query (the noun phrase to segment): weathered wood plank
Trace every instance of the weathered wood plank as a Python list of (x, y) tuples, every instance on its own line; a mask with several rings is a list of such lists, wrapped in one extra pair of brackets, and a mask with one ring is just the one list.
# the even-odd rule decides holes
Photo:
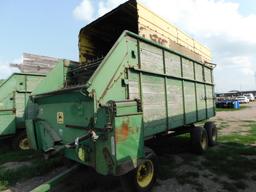
[(21, 64), (10, 64), (10, 66), (19, 68), (21, 72), (26, 73), (33, 73), (42, 74), (46, 74), (52, 69), (53, 69), (60, 59), (58, 58), (51, 57), (38, 55), (27, 53), (23, 53), (23, 60)]

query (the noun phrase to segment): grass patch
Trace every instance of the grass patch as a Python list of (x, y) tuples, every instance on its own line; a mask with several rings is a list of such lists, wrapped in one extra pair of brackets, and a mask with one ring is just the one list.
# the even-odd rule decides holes
[(224, 142), (234, 142), (247, 145), (250, 144), (254, 144), (256, 141), (256, 124), (251, 124), (250, 126), (250, 130), (247, 132), (250, 134), (246, 135), (232, 134), (228, 135), (224, 135), (219, 137), (219, 141)]
[(0, 180), (8, 181), (8, 183), (12, 184), (16, 182), (19, 179), (27, 179), (34, 176), (38, 176), (42, 175), (46, 173), (54, 168), (58, 167), (60, 165), (61, 159), (60, 157), (56, 157), (51, 159), (45, 160), (43, 158), (39, 159), (35, 159), (31, 161), (31, 165), (27, 166), (28, 165), (25, 165), (13, 170), (12, 169), (8, 169), (0, 168)]
[(39, 153), (35, 153), (35, 152), (31, 150), (21, 151), (13, 151), (11, 150), (5, 153), (1, 153), (0, 158), (0, 165), (5, 163), (7, 162), (11, 162), (16, 161), (14, 162), (28, 161), (35, 158), (39, 157), (40, 155)]
[[(219, 145), (210, 149), (202, 156), (196, 156), (187, 152), (191, 152), (188, 147), (184, 147), (184, 145), (188, 146), (190, 144), (189, 134), (170, 139), (170, 141), (161, 141), (162, 145), (156, 145), (155, 151), (161, 151), (159, 154), (159, 178), (162, 179), (175, 178), (179, 184), (190, 184), (198, 191), (206, 191), (203, 185), (199, 181), (200, 177), (208, 178), (220, 186), (224, 190), (236, 192), (241, 190), (245, 190), (248, 186), (245, 180), (252, 181), (256, 181), (256, 176), (254, 172), (256, 169), (256, 163), (255, 159), (256, 155), (256, 147), (251, 144), (256, 144), (256, 125), (255, 121), (242, 121), (246, 123), (242, 126), (248, 126), (248, 135), (242, 135), (239, 133), (228, 135), (219, 136)], [(184, 164), (195, 168), (198, 170), (207, 170), (211, 173), (208, 177), (204, 172), (195, 172), (187, 170), (183, 171), (182, 172)], [(224, 127), (228, 126), (228, 122), (222, 121), (224, 122), (218, 122)], [(182, 159), (176, 162), (175, 159), (175, 155)], [(228, 180), (224, 179), (228, 177)]]
[(0, 191), (6, 189), (11, 185), (13, 185), (18, 181), (22, 181), (36, 176), (40, 176), (45, 174), (50, 171), (56, 168), (64, 165), (62, 157), (58, 156), (52, 158), (47, 160), (44, 159), (43, 156), (38, 153), (36, 153), (32, 151), (11, 151), (6, 154), (0, 156), (0, 160), (1, 164), (3, 164), (9, 162), (29, 162), (29, 164), (25, 164), (16, 168), (11, 169), (13, 168), (7, 169), (6, 167), (0, 166)]
[[(247, 158), (247, 156), (256, 156), (256, 148), (249, 145), (255, 143), (256, 139), (256, 124), (250, 125), (249, 135), (243, 135), (235, 134), (220, 136), (219, 141), (221, 144), (217, 147), (207, 151), (204, 156), (206, 160), (202, 162), (202, 164), (217, 175), (226, 176), (231, 179), (238, 182), (231, 184), (236, 186), (236, 188), (241, 188), (246, 187), (242, 183), (241, 179), (247, 179), (248, 177), (247, 173), (253, 172), (256, 168), (256, 161)], [(224, 189), (233, 188), (226, 183)]]
[(224, 128), (228, 127), (229, 123), (228, 125), (228, 122), (223, 121), (218, 124), (218, 129), (226, 129)]
[(238, 192), (238, 188), (237, 190), (236, 186), (233, 185), (233, 183), (230, 183), (226, 181), (221, 181), (221, 183), (223, 187), (223, 189), (228, 190), (226, 191)]
[(0, 180), (0, 191), (3, 191), (7, 189), (8, 183), (8, 182), (4, 180)]
[(176, 177), (175, 177), (179, 183), (180, 184), (182, 185), (187, 184), (193, 185), (198, 192), (204, 192), (205, 190), (203, 185), (198, 182), (198, 178), (200, 177), (199, 173), (195, 172), (187, 171), (189, 172), (186, 172), (180, 175), (176, 175)]
[(36, 176), (40, 176), (50, 171), (55, 168), (59, 167), (62, 164), (59, 158), (52, 158), (54, 159), (46, 160), (40, 159), (36, 159), (31, 162), (31, 166), (27, 166), (25, 165), (18, 168), (14, 170), (4, 169), (0, 169), (0, 188), (6, 188), (9, 186), (14, 184), (18, 181), (22, 181)]
[(238, 181), (233, 183), (238, 189), (242, 189), (243, 190), (247, 188), (248, 187), (247, 184), (242, 181)]
[(253, 161), (241, 155), (256, 155), (256, 151), (254, 148), (250, 148), (243, 146), (235, 147), (231, 145), (232, 146), (226, 147), (228, 146), (222, 146), (221, 149), (215, 151), (211, 150), (205, 154), (206, 159), (203, 163), (203, 165), (218, 175), (221, 175), (229, 177), (231, 179), (235, 180), (246, 179), (247, 177), (247, 173), (251, 172), (256, 169), (256, 162)]
[(240, 181), (234, 182), (221, 181), (221, 183), (223, 187), (223, 189), (226, 189), (227, 191), (238, 192), (238, 189), (243, 190), (247, 188), (247, 186), (244, 182)]
[(256, 175), (252, 175), (254, 176), (251, 176), (251, 179), (255, 181), (256, 181)]

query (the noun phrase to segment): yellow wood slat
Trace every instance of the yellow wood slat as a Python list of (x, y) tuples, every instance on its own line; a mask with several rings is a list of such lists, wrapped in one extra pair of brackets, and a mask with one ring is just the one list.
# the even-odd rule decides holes
[(200, 55), (201, 59), (202, 62), (207, 61), (205, 62), (210, 62), (211, 60), (211, 53), (209, 49), (195, 40), (191, 37), (179, 29), (175, 26), (166, 21), (142, 5), (138, 3), (137, 6), (138, 12), (139, 34), (144, 37), (152, 40), (165, 46), (173, 49), (173, 42), (177, 43), (177, 44), (190, 50), (199, 55)]

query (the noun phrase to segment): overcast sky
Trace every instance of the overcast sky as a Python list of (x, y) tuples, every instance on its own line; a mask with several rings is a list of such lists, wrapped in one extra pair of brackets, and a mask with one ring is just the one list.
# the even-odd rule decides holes
[[(211, 49), (213, 58), (213, 62), (218, 64), (215, 73), (216, 92), (220, 92), (232, 90), (256, 90), (256, 84), (256, 0), (147, 0), (139, 1), (170, 22), (174, 24), (193, 37)], [(9, 68), (8, 63), (13, 62), (20, 62), (22, 53), (27, 52), (56, 57), (78, 60), (78, 45), (77, 47), (79, 29), (103, 14), (126, 1), (123, 0), (74, 0), (70, 1), (56, 0), (28, 0), (24, 1), (14, 0), (0, 0), (0, 78), (6, 78), (15, 70)]]

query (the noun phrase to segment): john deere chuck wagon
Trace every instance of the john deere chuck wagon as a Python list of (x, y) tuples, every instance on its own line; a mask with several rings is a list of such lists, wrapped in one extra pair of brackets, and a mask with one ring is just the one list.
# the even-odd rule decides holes
[(169, 39), (168, 47), (159, 41), (155, 42), (139, 35), (139, 18), (152, 12), (133, 1), (128, 2), (90, 24), (81, 30), (79, 35), (80, 63), (64, 60), (58, 64), (54, 70), (50, 72), (42, 83), (33, 93), (31, 99), (34, 113), (27, 122), (27, 132), (31, 143), (34, 149), (40, 150), (49, 155), (60, 151), (64, 152), (66, 157), (82, 164), (93, 167), (99, 174), (121, 176), (123, 183), (137, 191), (148, 191), (154, 183), (156, 178), (157, 162), (155, 153), (145, 145), (145, 141), (151, 139), (156, 136), (165, 135), (169, 133), (178, 134), (190, 132), (194, 149), (198, 152), (203, 152), (210, 145), (215, 145), (217, 130), (213, 123), (206, 123), (204, 128), (194, 126), (194, 123), (207, 119), (215, 115), (213, 88), (212, 68), (207, 61), (207, 57), (200, 55), (200, 52), (186, 47)]

